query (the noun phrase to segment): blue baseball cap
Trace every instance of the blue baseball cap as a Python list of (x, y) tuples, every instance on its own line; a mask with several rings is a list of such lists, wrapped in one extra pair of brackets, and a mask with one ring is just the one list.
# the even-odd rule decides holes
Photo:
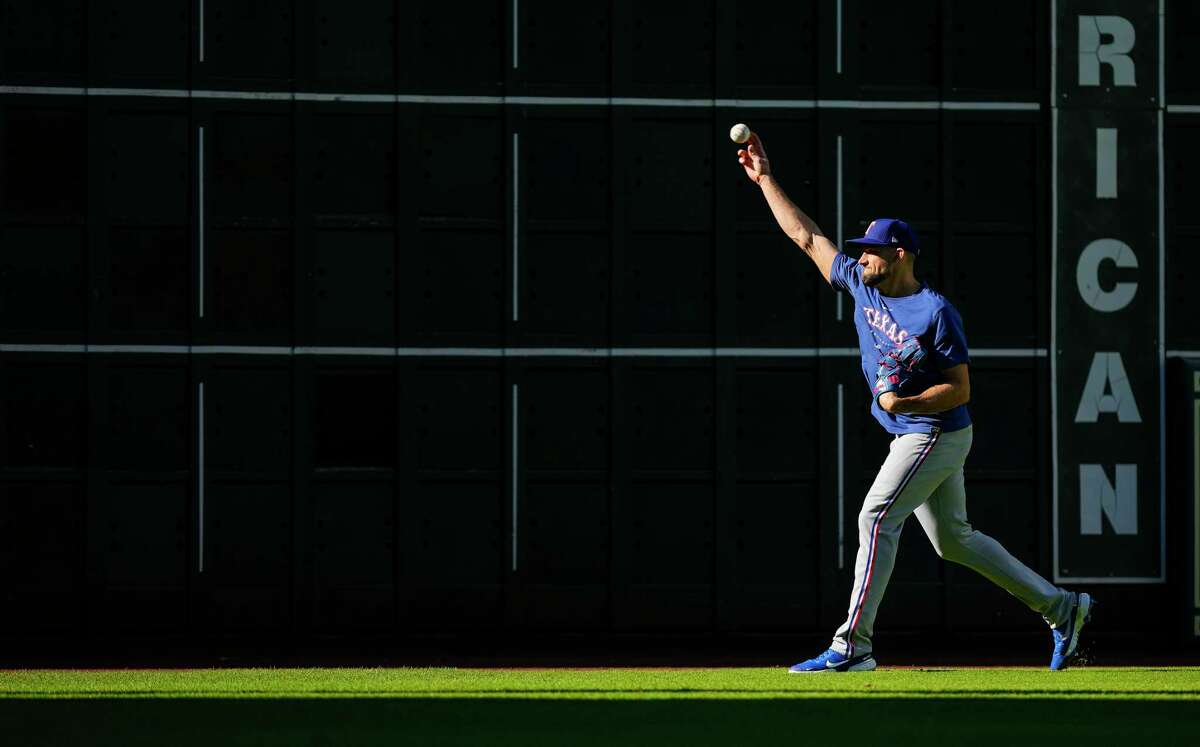
[(919, 246), (916, 236), (905, 221), (891, 218), (878, 218), (871, 222), (862, 238), (849, 239), (844, 243), (861, 246), (877, 246), (902, 247), (919, 255)]

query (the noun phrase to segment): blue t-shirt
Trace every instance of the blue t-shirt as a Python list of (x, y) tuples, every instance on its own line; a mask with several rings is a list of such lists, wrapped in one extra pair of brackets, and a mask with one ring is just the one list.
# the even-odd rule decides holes
[[(909, 337), (917, 336), (928, 354), (921, 368), (914, 372), (897, 393), (901, 396), (912, 396), (946, 380), (941, 371), (969, 361), (968, 350), (960, 316), (948, 300), (922, 283), (917, 293), (901, 297), (885, 296), (862, 282), (862, 267), (855, 261), (839, 251), (833, 262), (830, 277), (832, 286), (849, 294), (855, 302), (853, 316), (859, 340), (862, 368), (869, 390), (873, 388), (880, 357)], [(873, 402), (871, 413), (890, 434), (929, 432), (935, 426), (944, 431), (954, 431), (967, 427), (971, 422), (966, 406), (961, 405), (937, 414), (890, 414)]]

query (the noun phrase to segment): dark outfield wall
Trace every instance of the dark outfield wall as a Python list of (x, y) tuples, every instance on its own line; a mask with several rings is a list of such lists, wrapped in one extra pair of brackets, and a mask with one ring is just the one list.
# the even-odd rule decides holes
[[(1046, 576), (1072, 577), (1055, 552), (1084, 552), (1092, 576), (1165, 577), (1167, 582), (1087, 583), (1110, 602), (1098, 628), (1147, 631), (1178, 610), (1180, 584), (1169, 568), (1189, 538), (1171, 534), (1172, 492), (1161, 512), (1156, 431), (1135, 442), (1153, 484), (1134, 486), (1139, 509), (1152, 512), (1131, 540), (1118, 457), (1053, 450), (1052, 391), (1072, 414), (1093, 350), (1123, 351), (1103, 339), (1107, 317), (1052, 321), (1052, 275), (1073, 279), (1080, 245), (1064, 226), (1096, 206), (1063, 185), (1058, 246), (1052, 241), (1055, 143), (1061, 177), (1093, 178), (1088, 127), (1053, 129), (1051, 85), (1051, 15), (1042, 2), (789, 2), (765, 15), (750, 3), (328, 2), (6, 0), (0, 7), (0, 591), (6, 636), (510, 629), (829, 632), (845, 613), (858, 508), (888, 442), (868, 415), (847, 304), (777, 229), (762, 199), (739, 171), (726, 130), (742, 120), (762, 134), (783, 185), (833, 238), (857, 234), (874, 216), (903, 215), (924, 239), (919, 272), (959, 306), (971, 345), (975, 446), (967, 465), (971, 519)], [(941, 563), (915, 527), (907, 533), (879, 625), (893, 629), (1034, 630), (1038, 618), (969, 571)], [(1200, 233), (1199, 182), (1177, 166), (1200, 156), (1200, 116), (1184, 108), (1165, 111), (1166, 263)], [(1160, 240), (1140, 236), (1145, 204), (1116, 202), (1109, 213), (1137, 251), (1143, 299), (1165, 298), (1166, 350), (1200, 349), (1186, 306), (1186, 276), (1156, 276)], [(1183, 2), (1167, 5), (1165, 69), (1169, 102), (1200, 102), (1200, 13)], [(1143, 82), (1157, 82), (1156, 3), (1080, 9), (1060, 10), (1059, 86), (1075, 85), (1076, 14), (1126, 14), (1153, 31), (1132, 54)], [(1123, 323), (1129, 370), (1159, 372), (1159, 311), (1151, 304)], [(1158, 194), (1155, 128), (1122, 140), (1124, 188)], [(1114, 493), (1073, 499), (1075, 461), (1099, 461)], [(1160, 422), (1159, 388), (1151, 380), (1141, 407), (1149, 430)], [(1099, 531), (1079, 541), (1080, 502), (1095, 508)], [(1127, 439), (1106, 415), (1088, 438)], [(1109, 263), (1098, 274), (1103, 289), (1131, 277)], [(1069, 462), (1055, 502), (1054, 454)], [(1084, 371), (1058, 381), (1050, 363)], [(1137, 104), (1154, 121), (1162, 97)], [(1104, 63), (1100, 89), (1116, 85)]]

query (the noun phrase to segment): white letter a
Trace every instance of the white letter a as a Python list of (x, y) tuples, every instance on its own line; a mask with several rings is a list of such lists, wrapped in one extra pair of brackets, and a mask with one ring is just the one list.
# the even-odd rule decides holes
[(1120, 353), (1116, 352), (1097, 352), (1094, 356), (1088, 377), (1080, 400), (1075, 418), (1076, 423), (1096, 423), (1100, 413), (1117, 413), (1118, 421), (1124, 423), (1138, 423), (1142, 422), (1133, 392), (1124, 369)]

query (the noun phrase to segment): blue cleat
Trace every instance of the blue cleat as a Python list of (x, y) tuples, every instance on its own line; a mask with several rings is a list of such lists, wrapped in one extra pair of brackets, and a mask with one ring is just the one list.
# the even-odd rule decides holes
[(869, 671), (876, 669), (876, 662), (870, 653), (849, 658), (831, 648), (827, 650), (815, 658), (796, 664), (789, 669), (789, 673), (836, 672)]
[(1095, 603), (1089, 594), (1081, 592), (1076, 595), (1075, 603), (1066, 622), (1056, 628), (1052, 629), (1054, 640), (1054, 649), (1049, 669), (1053, 671), (1063, 670), (1067, 667), (1076, 654), (1079, 635), (1084, 624), (1090, 621), (1092, 611)]

